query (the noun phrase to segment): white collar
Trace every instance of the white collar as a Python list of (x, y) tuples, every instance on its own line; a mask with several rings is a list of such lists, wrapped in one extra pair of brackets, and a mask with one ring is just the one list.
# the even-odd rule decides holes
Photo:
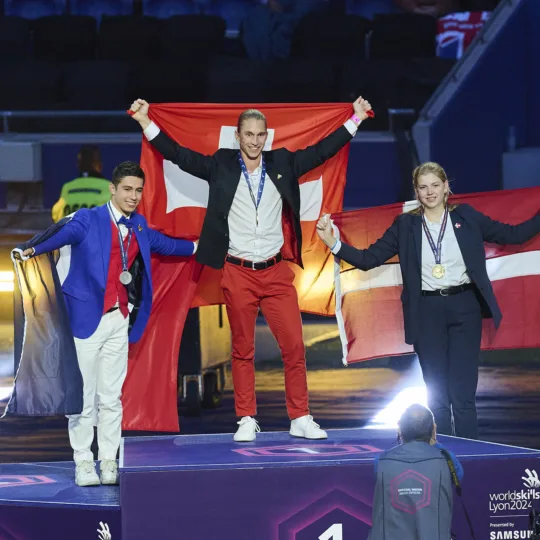
[[(107, 203), (110, 213), (111, 211), (116, 224), (120, 220), (123, 215), (112, 203), (112, 202)], [(131, 216), (131, 213), (127, 218), (128, 220)]]

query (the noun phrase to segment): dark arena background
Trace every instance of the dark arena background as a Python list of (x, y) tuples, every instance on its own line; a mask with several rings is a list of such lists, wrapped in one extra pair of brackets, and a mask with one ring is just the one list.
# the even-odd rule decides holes
[[(370, 101), (376, 117), (365, 120), (349, 145), (341, 212), (402, 205), (414, 198), (410, 172), (421, 162), (436, 161), (446, 169), (455, 196), (490, 192), (502, 197), (519, 190), (519, 199), (540, 210), (540, 0), (0, 0), (0, 412), (8, 408), (28, 329), (20, 312), (20, 286), (11, 250), (78, 208), (95, 206), (98, 189), (90, 183), (81, 188), (88, 199), (75, 199), (62, 187), (76, 178), (99, 177), (110, 180), (114, 167), (123, 160), (141, 161), (141, 128), (126, 112), (138, 97), (152, 104), (175, 104), (198, 112), (194, 118), (250, 107), (272, 111), (309, 104), (348, 106), (360, 95)], [(181, 334), (166, 337), (178, 341), (171, 361), (177, 377), (177, 410), (180, 429), (124, 430), (119, 457), (119, 486), (78, 487), (74, 481), (74, 465), (65, 416), (5, 415), (0, 421), (0, 540), (365, 540), (371, 528), (375, 456), (397, 444), (397, 420), (410, 404), (428, 402), (417, 355), (393, 347), (391, 322), (370, 312), (378, 328), (377, 338), (363, 326), (363, 337), (383, 352), (344, 365), (346, 332), (332, 310), (327, 317), (315, 308), (302, 313), (311, 413), (328, 435), (324, 441), (290, 437), (280, 350), (261, 313), (256, 322), (257, 419), (262, 429), (255, 442), (238, 444), (231, 437), (237, 427), (231, 373), (231, 334), (224, 305), (205, 305), (196, 294)], [(530, 287), (525, 302), (511, 304), (525, 322), (506, 331), (508, 345), (481, 351), (477, 400), (479, 441), (441, 435), (438, 440), (454, 452), (464, 467), (463, 496), (477, 540), (530, 538), (529, 513), (540, 508), (540, 287)], [(168, 175), (164, 165), (166, 203), (148, 195), (142, 213), (161, 205), (168, 217), (180, 206), (199, 211), (191, 228), (204, 213), (207, 197), (197, 178), (181, 193), (181, 176)], [(332, 255), (325, 262), (326, 281), (308, 264), (295, 282), (303, 302), (324, 294), (335, 308)], [(314, 187), (302, 190), (302, 228), (325, 212)], [(498, 298), (506, 280), (523, 295), (523, 280), (540, 274), (536, 262), (530, 271), (521, 266), (495, 283)], [(472, 538), (462, 506), (455, 496), (453, 530), (459, 540)], [(513, 203), (500, 216), (520, 222), (519, 207)], [(149, 369), (147, 387), (160, 394)], [(368, 311), (359, 300), (354, 321)], [(534, 246), (526, 253), (532, 260), (540, 254)], [(156, 193), (148, 176), (145, 189)], [(161, 316), (174, 318), (178, 313), (169, 310)], [(318, 123), (316, 112), (307, 124)]]

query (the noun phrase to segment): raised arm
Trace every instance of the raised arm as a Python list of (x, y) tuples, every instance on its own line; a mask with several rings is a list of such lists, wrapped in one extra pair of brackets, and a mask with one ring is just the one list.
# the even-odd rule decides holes
[(476, 210), (472, 207), (468, 205), (462, 205), (466, 207), (463, 210), (470, 214), (474, 220), (479, 226), (482, 232), (482, 236), (484, 241), (502, 245), (509, 244), (521, 244), (526, 242), (536, 235), (540, 233), (540, 212), (529, 220), (517, 225), (512, 225), (506, 224), (496, 221)]
[(354, 114), (353, 117), (335, 131), (314, 145), (308, 147), (293, 153), (293, 167), (296, 176), (299, 177), (322, 164), (332, 157), (354, 137), (361, 122), (372, 115), (369, 102), (360, 97), (353, 103)]
[(332, 227), (329, 216), (324, 216), (319, 219), (317, 226), (318, 235), (337, 257), (347, 262), (360, 270), (367, 271), (380, 266), (393, 257), (398, 253), (397, 225), (395, 222), (388, 228), (380, 239), (366, 249), (358, 249), (340, 241), (335, 238), (332, 231)]
[(151, 251), (157, 253), (164, 255), (182, 256), (185, 257), (193, 255), (196, 251), (197, 247), (197, 243), (182, 239), (173, 238), (163, 234), (150, 228), (147, 228)]
[(134, 119), (141, 125), (144, 134), (149, 141), (161, 154), (165, 159), (177, 165), (183, 170), (203, 180), (210, 181), (212, 172), (214, 165), (214, 160), (212, 156), (205, 155), (181, 146), (173, 140), (158, 127), (148, 116), (149, 104), (145, 101), (141, 99), (137, 99), (131, 106), (130, 110)]

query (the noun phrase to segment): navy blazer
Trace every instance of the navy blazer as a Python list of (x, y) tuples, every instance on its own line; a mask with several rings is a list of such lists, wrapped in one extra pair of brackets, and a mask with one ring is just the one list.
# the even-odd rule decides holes
[[(421, 277), (422, 222), (420, 215), (406, 213), (397, 217), (380, 239), (366, 249), (360, 250), (343, 243), (336, 256), (359, 269), (366, 271), (381, 265), (398, 254), (403, 281), (403, 291), (401, 296), (404, 317), (405, 341), (409, 344), (415, 344), (419, 329), (419, 314), (422, 282)], [(518, 225), (509, 225), (495, 221), (466, 204), (461, 204), (449, 213), (456, 237), (470, 278), (478, 288), (484, 318), (494, 318), (495, 327), (499, 326), (502, 316), (487, 273), (484, 242), (489, 242), (503, 245), (524, 243), (540, 232), (540, 214)], [(455, 223), (460, 223), (460, 227), (455, 227)]]
[[(71, 245), (71, 259), (69, 271), (62, 287), (74, 336), (81, 339), (89, 338), (96, 330), (103, 314), (105, 293), (111, 249), (111, 220), (107, 205), (78, 210), (70, 220), (51, 236), (42, 242), (28, 242), (28, 246), (34, 247), (36, 255), (56, 250), (67, 245)], [(194, 242), (169, 237), (150, 228), (142, 215), (134, 213), (130, 217), (143, 263), (141, 297), (136, 319), (130, 332), (130, 342), (137, 342), (142, 335), (150, 314), (152, 304), (151, 251), (164, 255), (188, 256), (193, 254)]]

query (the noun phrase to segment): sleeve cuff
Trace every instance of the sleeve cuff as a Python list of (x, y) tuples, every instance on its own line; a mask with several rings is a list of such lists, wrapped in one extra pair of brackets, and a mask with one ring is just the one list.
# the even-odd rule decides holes
[(198, 246), (198, 242), (193, 242), (194, 246), (193, 252), (192, 255), (193, 255), (197, 252)]
[(356, 135), (357, 131), (359, 126), (355, 126), (357, 125), (350, 119), (346, 121), (344, 125), (345, 127), (350, 133), (353, 137)]
[(160, 131), (159, 127), (152, 121), (143, 131), (144, 134), (148, 140), (149, 141), (153, 140), (157, 135), (159, 135)]
[(336, 244), (334, 246), (331, 250), (332, 254), (337, 255), (338, 252), (340, 251), (341, 247), (342, 244), (340, 240), (337, 240)]

